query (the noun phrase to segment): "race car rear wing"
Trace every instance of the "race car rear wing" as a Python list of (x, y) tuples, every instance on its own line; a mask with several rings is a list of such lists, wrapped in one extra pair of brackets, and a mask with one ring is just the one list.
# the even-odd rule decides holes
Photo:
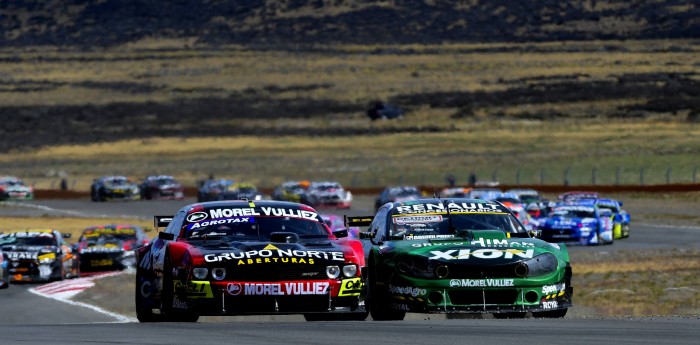
[(345, 215), (344, 216), (344, 220), (345, 226), (349, 228), (349, 227), (354, 226), (356, 227), (361, 226), (369, 226), (373, 220), (374, 216), (362, 216), (352, 217)]
[(154, 216), (154, 226), (157, 230), (160, 227), (165, 227), (172, 222), (173, 216)]

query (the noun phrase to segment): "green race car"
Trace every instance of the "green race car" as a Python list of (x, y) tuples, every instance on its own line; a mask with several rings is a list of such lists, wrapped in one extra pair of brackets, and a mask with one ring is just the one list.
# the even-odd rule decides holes
[(407, 312), (428, 313), (492, 313), (497, 318), (510, 318), (525, 317), (529, 311), (535, 317), (563, 317), (572, 305), (573, 289), (571, 285), (572, 272), (566, 247), (560, 244), (551, 244), (537, 238), (538, 231), (528, 232), (507, 207), (497, 202), (471, 199), (422, 199), (412, 201), (388, 203), (379, 208), (374, 217), (348, 217), (348, 226), (369, 226), (369, 231), (361, 233), (367, 258), (369, 287), (369, 308), (373, 320), (402, 320)]

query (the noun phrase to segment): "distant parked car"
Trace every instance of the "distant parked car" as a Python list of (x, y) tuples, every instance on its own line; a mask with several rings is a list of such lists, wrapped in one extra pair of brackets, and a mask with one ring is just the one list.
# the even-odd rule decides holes
[(29, 200), (33, 199), (34, 195), (33, 187), (27, 185), (21, 180), (15, 177), (11, 176), (4, 176), (0, 178), (0, 201), (7, 200)]
[(91, 197), (92, 201), (123, 200), (139, 200), (141, 197), (140, 189), (139, 185), (128, 178), (124, 176), (104, 176), (94, 180), (91, 186)]
[(184, 200), (184, 186), (172, 176), (166, 175), (153, 175), (151, 176), (147, 176), (142, 182), (140, 186), (141, 198), (146, 200), (157, 199), (161, 199)]
[(198, 191), (197, 200), (199, 202), (211, 201), (222, 200), (222, 193), (228, 190), (229, 187), (235, 183), (233, 180), (227, 179), (219, 179), (217, 180), (208, 180), (203, 183), (200, 187)]

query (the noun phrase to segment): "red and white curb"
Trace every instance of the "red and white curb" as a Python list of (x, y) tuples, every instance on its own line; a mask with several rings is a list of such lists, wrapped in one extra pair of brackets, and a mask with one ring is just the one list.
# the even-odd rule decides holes
[(137, 321), (136, 319), (108, 311), (102, 308), (89, 304), (72, 300), (75, 295), (95, 285), (94, 280), (126, 274), (128, 272), (122, 271), (117, 272), (113, 272), (96, 274), (91, 276), (54, 282), (29, 289), (28, 291), (37, 295), (66, 303), (72, 305), (81, 306), (112, 317), (116, 319), (116, 322), (133, 322)]

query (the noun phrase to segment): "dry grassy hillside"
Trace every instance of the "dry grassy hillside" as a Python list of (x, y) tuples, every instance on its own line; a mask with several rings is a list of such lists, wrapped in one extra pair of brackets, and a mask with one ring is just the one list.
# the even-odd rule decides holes
[(697, 37), (700, 7), (691, 1), (673, 0), (565, 0), (514, 1), (510, 0), (434, 0), (416, 1), (394, 0), (250, 0), (242, 1), (202, 0), (169, 1), (166, 7), (159, 1), (137, 0), (7, 0), (0, 3), (0, 29), (3, 45), (54, 45), (107, 46), (153, 38), (188, 38), (191, 43), (280, 45), (318, 43), (400, 44), (414, 43), (532, 41), (613, 39), (682, 38)]

